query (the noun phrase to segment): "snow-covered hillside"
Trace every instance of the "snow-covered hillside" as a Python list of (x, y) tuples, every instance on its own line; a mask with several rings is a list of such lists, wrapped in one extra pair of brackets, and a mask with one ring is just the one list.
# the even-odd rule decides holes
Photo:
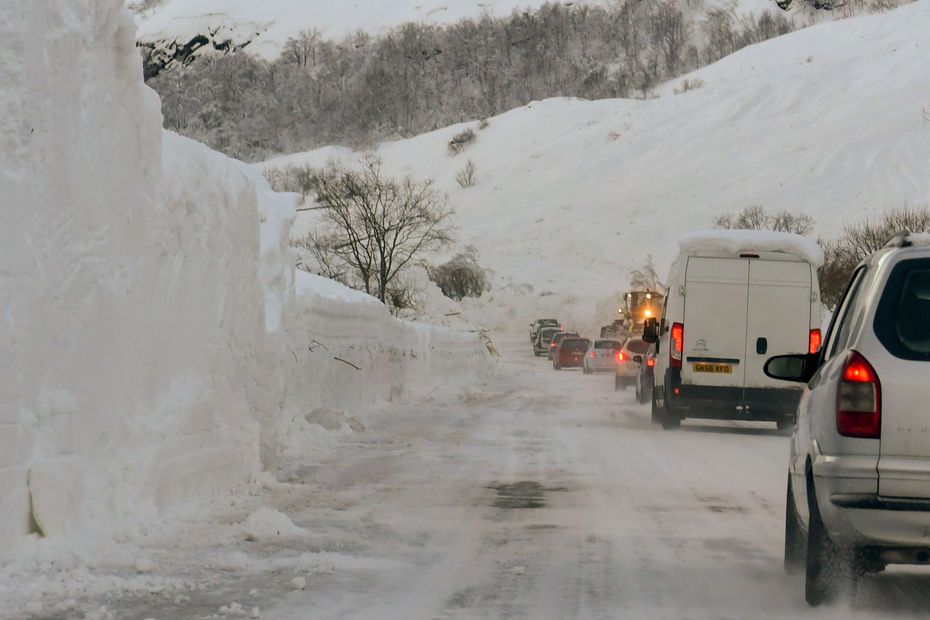
[[(379, 147), (390, 172), (433, 178), (448, 192), (457, 210), (462, 244), (474, 244), (497, 275), (495, 301), (511, 311), (499, 314), (502, 323), (558, 311), (569, 320), (590, 321), (596, 301), (626, 287), (628, 272), (651, 253), (663, 271), (675, 255), (677, 239), (685, 232), (712, 226), (715, 216), (754, 205), (813, 215), (819, 233), (834, 234), (847, 222), (892, 207), (930, 202), (930, 82), (930, 0), (923, 0), (890, 13), (825, 24), (752, 46), (686, 78), (703, 80), (704, 87), (677, 95), (681, 80), (663, 86), (658, 99), (589, 101), (558, 99), (538, 102), (494, 118), (462, 155), (450, 158), (446, 146), (462, 125)], [(323, 165), (331, 158), (352, 158), (349, 150), (335, 147), (271, 160), (265, 166)], [(454, 180), (469, 158), (477, 165), (477, 186), (462, 190)]]

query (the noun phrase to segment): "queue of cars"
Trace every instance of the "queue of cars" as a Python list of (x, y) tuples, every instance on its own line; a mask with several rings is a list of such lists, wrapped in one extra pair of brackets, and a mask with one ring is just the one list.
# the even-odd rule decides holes
[(783, 567), (790, 572), (805, 571), (805, 598), (813, 606), (834, 600), (843, 589), (853, 589), (865, 573), (882, 571), (890, 564), (930, 565), (930, 387), (927, 371), (930, 360), (930, 235), (900, 234), (857, 267), (827, 329), (822, 334), (816, 249), (794, 235), (754, 235), (745, 231), (718, 231), (712, 236), (695, 236), (681, 241), (660, 316), (645, 321), (642, 336), (608, 342), (563, 336), (553, 355), (557, 369), (577, 362), (582, 343), (588, 347), (580, 362), (586, 373), (610, 369), (602, 354), (612, 349), (616, 388), (635, 386), (638, 401), (651, 404), (652, 420), (667, 430), (677, 428), (685, 418), (772, 421), (781, 429), (793, 428), (787, 476)]

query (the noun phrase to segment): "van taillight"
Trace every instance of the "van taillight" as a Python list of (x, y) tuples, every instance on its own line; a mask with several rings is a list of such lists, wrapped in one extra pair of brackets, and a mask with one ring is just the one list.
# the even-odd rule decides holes
[(683, 342), (683, 324), (679, 323), (673, 323), (670, 333), (670, 367), (680, 369), (682, 366)]
[(881, 438), (881, 388), (879, 379), (874, 369), (864, 357), (853, 350), (846, 359), (838, 387), (836, 407), (836, 429), (842, 436), (864, 438)]
[(813, 355), (819, 352), (822, 342), (822, 335), (820, 329), (812, 329), (809, 333), (809, 354)]

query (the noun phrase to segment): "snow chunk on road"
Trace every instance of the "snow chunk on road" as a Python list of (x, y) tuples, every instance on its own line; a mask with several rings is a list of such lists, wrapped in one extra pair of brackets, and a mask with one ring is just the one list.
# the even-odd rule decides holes
[(242, 529), (248, 541), (266, 542), (290, 538), (302, 538), (308, 536), (308, 532), (293, 523), (288, 516), (276, 510), (265, 507), (262, 507), (251, 514), (242, 524)]
[(679, 240), (679, 246), (682, 253), (691, 254), (711, 253), (737, 256), (743, 253), (768, 252), (784, 253), (798, 258), (816, 267), (822, 266), (824, 262), (824, 252), (814, 240), (795, 234), (771, 231), (751, 230), (713, 230), (697, 232), (687, 235)]

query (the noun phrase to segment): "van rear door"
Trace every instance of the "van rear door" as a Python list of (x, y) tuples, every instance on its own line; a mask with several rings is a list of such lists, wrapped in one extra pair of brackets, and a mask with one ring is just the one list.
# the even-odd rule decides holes
[(749, 264), (749, 293), (745, 363), (745, 387), (792, 387), (789, 383), (769, 378), (763, 372), (764, 365), (768, 358), (778, 355), (807, 353), (809, 346), (812, 294), (812, 268), (807, 262), (750, 259)]
[(733, 387), (743, 388), (745, 367), (744, 360), (745, 352), (748, 300), (749, 261), (745, 259), (690, 257), (686, 269), (684, 297), (684, 340), (682, 370), (682, 383), (686, 385)]

